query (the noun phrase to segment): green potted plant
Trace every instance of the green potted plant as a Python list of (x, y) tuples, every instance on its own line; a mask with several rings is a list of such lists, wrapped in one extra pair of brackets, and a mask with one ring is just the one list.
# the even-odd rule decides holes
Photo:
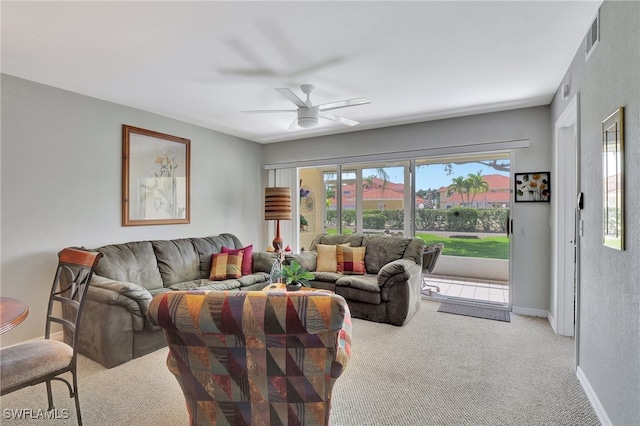
[(309, 287), (309, 280), (314, 279), (314, 275), (310, 272), (303, 269), (300, 263), (294, 260), (292, 260), (289, 265), (283, 264), (280, 270), (274, 273), (274, 279), (278, 279), (282, 278), (284, 284), (285, 284), (288, 291), (294, 291), (299, 290), (302, 286)]

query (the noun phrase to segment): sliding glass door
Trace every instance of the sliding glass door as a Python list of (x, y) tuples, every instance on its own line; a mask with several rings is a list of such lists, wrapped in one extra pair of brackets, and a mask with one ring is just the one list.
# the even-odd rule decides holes
[[(444, 250), (433, 271), (424, 278), (431, 281), (433, 297), (452, 298), (479, 303), (507, 305), (509, 301), (509, 262), (510, 244), (507, 232), (510, 197), (510, 157), (508, 153), (496, 154), (470, 155), (442, 158), (423, 158), (404, 161), (333, 166), (300, 169), (301, 189), (301, 247), (308, 248), (316, 233), (351, 233), (382, 234), (420, 237), (427, 244), (444, 244)], [(305, 201), (310, 197), (315, 197), (315, 203)]]

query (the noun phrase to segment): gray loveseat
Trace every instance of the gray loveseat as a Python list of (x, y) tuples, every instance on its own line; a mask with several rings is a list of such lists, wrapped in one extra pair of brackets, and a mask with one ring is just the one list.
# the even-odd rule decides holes
[(151, 325), (146, 316), (148, 307), (153, 296), (160, 293), (175, 290), (203, 289), (220, 290), (260, 290), (270, 282), (270, 272), (275, 258), (274, 254), (254, 251), (252, 257), (252, 274), (235, 279), (216, 281), (209, 281), (213, 254), (221, 252), (223, 246), (233, 249), (244, 247), (233, 234), (222, 234), (218, 236), (169, 240), (140, 241), (105, 246), (95, 249), (104, 255), (98, 264), (86, 297), (80, 331), (79, 352), (108, 368), (118, 365), (166, 346), (166, 341), (162, 330)]
[[(313, 272), (315, 279), (309, 282), (312, 287), (330, 290), (344, 297), (350, 308), (351, 316), (372, 321), (389, 323), (400, 326), (408, 322), (420, 307), (422, 272), (422, 257), (425, 245), (424, 241), (418, 238), (407, 238), (383, 235), (336, 235), (320, 234), (314, 238), (309, 251), (285, 256), (287, 261), (296, 260), (306, 269)], [(364, 262), (366, 269), (366, 275), (345, 275), (335, 272), (316, 272), (318, 253), (316, 249), (318, 244), (329, 245), (347, 244), (353, 247), (366, 247)]]

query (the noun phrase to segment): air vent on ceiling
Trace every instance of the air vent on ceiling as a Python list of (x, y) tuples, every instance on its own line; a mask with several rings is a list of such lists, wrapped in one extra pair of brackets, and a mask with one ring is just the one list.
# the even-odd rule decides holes
[(599, 9), (598, 12), (590, 27), (585, 38), (585, 62), (589, 58), (591, 54), (597, 45), (599, 41), (600, 36), (599, 25)]

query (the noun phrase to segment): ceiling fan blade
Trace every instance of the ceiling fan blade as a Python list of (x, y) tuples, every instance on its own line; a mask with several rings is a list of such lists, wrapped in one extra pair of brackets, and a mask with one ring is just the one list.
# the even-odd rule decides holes
[(318, 71), (324, 68), (327, 68), (336, 64), (338, 64), (344, 61), (344, 57), (335, 57), (325, 61), (307, 66), (290, 73), (288, 76), (290, 78), (294, 78), (309, 73)]
[(369, 99), (365, 97), (357, 98), (318, 105), (317, 106), (320, 111), (325, 111), (353, 106), (367, 104), (372, 103)]
[(225, 75), (235, 75), (245, 77), (277, 77), (278, 75), (272, 70), (264, 68), (254, 69), (246, 68), (248, 69), (234, 69), (230, 68), (228, 69), (224, 68), (218, 70), (219, 73)]
[(287, 88), (276, 88), (275, 90), (277, 91), (288, 99), (292, 102), (297, 106), (301, 108), (308, 108), (308, 107), (303, 100), (302, 100), (289, 89)]
[(342, 117), (336, 115), (331, 113), (325, 112), (321, 112), (320, 111), (319, 116), (330, 120), (335, 121), (348, 126), (354, 126), (358, 124), (360, 123), (357, 121)]
[(245, 111), (241, 111), (241, 113), (247, 113), (251, 114), (262, 113), (282, 113), (297, 112), (297, 110), (243, 110)]
[(288, 130), (293, 130), (297, 128), (298, 126), (297, 127), (298, 118), (296, 117), (291, 123), (288, 127)]

